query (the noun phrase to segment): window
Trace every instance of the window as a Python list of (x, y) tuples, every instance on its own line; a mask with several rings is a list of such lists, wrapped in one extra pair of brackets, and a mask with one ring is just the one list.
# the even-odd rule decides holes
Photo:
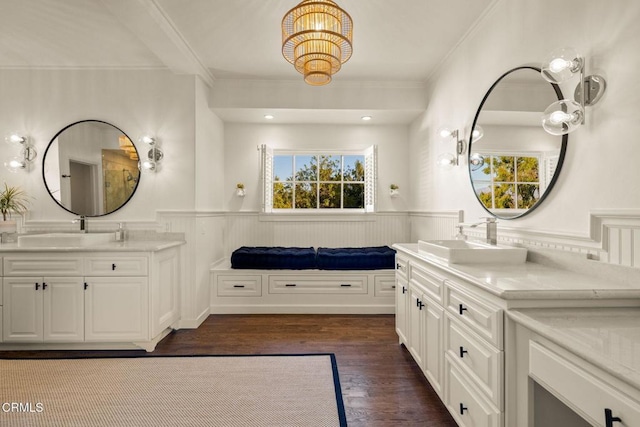
[(359, 152), (337, 152), (325, 153), (313, 152), (273, 151), (262, 145), (264, 192), (264, 212), (282, 211), (341, 210), (369, 212), (373, 211), (374, 199), (375, 147)]
[(530, 208), (539, 200), (541, 192), (540, 171), (541, 160), (539, 156), (530, 154), (524, 155), (500, 155), (480, 153), (484, 160), (484, 164), (476, 170), (471, 172), (475, 191), (481, 201), (487, 209), (496, 209), (525, 210)]

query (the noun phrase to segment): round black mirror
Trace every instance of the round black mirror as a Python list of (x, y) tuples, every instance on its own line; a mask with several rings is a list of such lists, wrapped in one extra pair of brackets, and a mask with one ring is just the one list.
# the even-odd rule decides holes
[(96, 120), (85, 120), (70, 124), (58, 132), (51, 140), (44, 154), (43, 167), (43, 179), (47, 190), (56, 203), (66, 210), (77, 215), (88, 216), (103, 216), (118, 210), (130, 200), (138, 186), (140, 175), (138, 164), (138, 152), (130, 139), (122, 130), (107, 122)]
[(544, 111), (551, 103), (564, 98), (560, 88), (542, 78), (539, 67), (523, 66), (510, 70), (501, 76), (488, 90), (478, 108), (473, 124), (472, 135), (476, 134), (469, 144), (468, 166), (471, 183), (478, 200), (491, 215), (503, 219), (514, 219), (528, 214), (541, 204), (556, 182), (564, 159), (568, 135), (555, 136), (545, 132), (541, 124), (541, 118)]

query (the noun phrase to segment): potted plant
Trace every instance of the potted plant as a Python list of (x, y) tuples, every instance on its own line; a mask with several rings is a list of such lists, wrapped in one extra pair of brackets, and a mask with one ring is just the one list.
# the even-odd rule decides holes
[(12, 213), (22, 213), (26, 211), (28, 207), (29, 201), (27, 194), (18, 187), (9, 187), (5, 182), (4, 190), (0, 191), (0, 210), (3, 220), (0, 224), (0, 233), (15, 233), (17, 230), (17, 225), (15, 220), (10, 220)]
[(236, 188), (236, 193), (238, 197), (244, 197), (246, 193), (245, 192), (245, 188), (243, 183), (237, 183)]
[(399, 186), (395, 184), (390, 184), (390, 196), (393, 197), (397, 197), (399, 194)]

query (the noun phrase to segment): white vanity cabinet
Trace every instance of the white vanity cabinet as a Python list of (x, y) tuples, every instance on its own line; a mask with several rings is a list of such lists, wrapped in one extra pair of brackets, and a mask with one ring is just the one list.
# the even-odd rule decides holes
[[(467, 286), (417, 257), (405, 257), (403, 253), (400, 257), (404, 261), (404, 271), (397, 268), (397, 313), (396, 326), (401, 342), (405, 345), (422, 371), (460, 426), (503, 427), (504, 389), (503, 310), (480, 292), (470, 291)], [(402, 293), (405, 277), (408, 283), (407, 293)]]
[(91, 344), (110, 343), (118, 344), (113, 348), (127, 348), (120, 345), (126, 342), (151, 351), (164, 332), (179, 321), (179, 248), (176, 246), (161, 250), (148, 252), (123, 252), (113, 251), (80, 253), (76, 252), (27, 252), (6, 254), (3, 259), (2, 298), (2, 333), (3, 343), (82, 344), (91, 348)]

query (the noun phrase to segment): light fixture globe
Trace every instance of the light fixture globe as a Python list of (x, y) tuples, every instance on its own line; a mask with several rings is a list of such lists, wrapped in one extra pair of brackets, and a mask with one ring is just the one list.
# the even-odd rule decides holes
[(327, 84), (331, 81), (332, 77), (352, 55), (353, 22), (350, 16), (334, 2), (330, 0), (305, 0), (286, 13), (282, 21), (282, 52), (285, 59), (294, 65), (297, 71), (304, 75), (305, 82), (311, 85), (318, 86)]
[(573, 48), (566, 47), (554, 50), (549, 54), (543, 63), (541, 69), (541, 73), (544, 78), (551, 83), (557, 84), (568, 80), (582, 71), (584, 64), (584, 58)]
[(565, 135), (575, 130), (583, 123), (584, 113), (583, 107), (575, 101), (565, 99), (552, 103), (544, 112), (542, 118), (542, 126), (547, 132), (553, 135)]

